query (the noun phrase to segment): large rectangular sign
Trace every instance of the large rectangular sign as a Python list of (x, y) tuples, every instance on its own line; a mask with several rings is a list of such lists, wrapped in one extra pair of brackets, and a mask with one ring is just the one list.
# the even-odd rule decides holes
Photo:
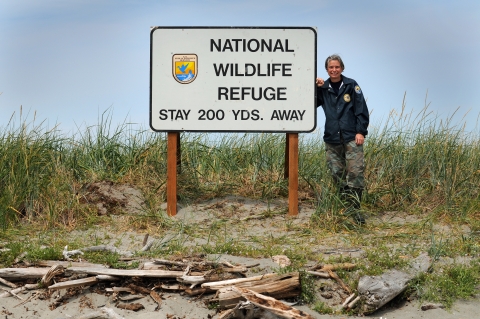
[(315, 80), (316, 76), (316, 30), (308, 27), (262, 27), (258, 28), (236, 27), (154, 27), (151, 32), (150, 97), (150, 126), (155, 131), (253, 132), (309, 132), (315, 130), (316, 122)]

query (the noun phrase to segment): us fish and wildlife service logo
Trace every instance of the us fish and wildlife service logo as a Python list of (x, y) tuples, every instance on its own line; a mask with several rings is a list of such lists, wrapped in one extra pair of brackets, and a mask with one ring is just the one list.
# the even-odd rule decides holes
[(182, 84), (186, 84), (190, 83), (194, 81), (197, 75), (198, 59), (196, 54), (175, 54), (172, 59), (173, 75), (174, 79), (178, 82)]

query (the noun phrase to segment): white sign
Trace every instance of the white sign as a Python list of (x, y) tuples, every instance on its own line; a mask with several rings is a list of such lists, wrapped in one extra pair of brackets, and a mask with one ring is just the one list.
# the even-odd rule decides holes
[(315, 80), (316, 76), (316, 32), (314, 28), (300, 27), (283, 28), (263, 27), (259, 28), (183, 27), (154, 27), (151, 31), (150, 100), (150, 126), (155, 131), (256, 132), (309, 132), (315, 130), (316, 122)]

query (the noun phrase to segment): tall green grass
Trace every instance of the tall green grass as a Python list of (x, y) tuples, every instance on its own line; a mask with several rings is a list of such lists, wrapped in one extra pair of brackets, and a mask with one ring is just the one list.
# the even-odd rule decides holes
[[(63, 135), (56, 127), (49, 130), (43, 122), (28, 121), (20, 116), (16, 123), (15, 117), (0, 131), (0, 224), (4, 229), (20, 220), (40, 221), (47, 227), (62, 224), (73, 225), (91, 212), (79, 202), (79, 190), (87, 183), (103, 180), (137, 185), (150, 201), (150, 209), (159, 211), (160, 204), (165, 197), (166, 181), (166, 133), (151, 133), (126, 122), (114, 127), (110, 110), (100, 115), (97, 124), (85, 128), (70, 136)], [(479, 229), (480, 195), (480, 140), (478, 134), (465, 131), (463, 126), (454, 125), (450, 119), (441, 120), (426, 108), (417, 113), (393, 113), (382, 127), (371, 127), (365, 148), (367, 185), (364, 200), (364, 208), (373, 213), (384, 210), (405, 210), (469, 222), (474, 229)], [(182, 169), (178, 179), (179, 195), (182, 201), (193, 201), (231, 194), (256, 198), (270, 199), (287, 196), (288, 184), (284, 177), (285, 134), (203, 134), (181, 133)], [(320, 133), (300, 134), (299, 158), (300, 200), (317, 204), (318, 210), (335, 223), (341, 214), (336, 213), (342, 209), (326, 167), (324, 144)]]

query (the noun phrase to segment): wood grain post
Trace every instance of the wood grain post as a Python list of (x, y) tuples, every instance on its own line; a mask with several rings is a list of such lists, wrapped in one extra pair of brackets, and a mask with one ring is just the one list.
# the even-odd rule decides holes
[(284, 170), (284, 179), (287, 179), (289, 176), (289, 133), (286, 134), (285, 145), (285, 153)]
[(287, 133), (288, 145), (288, 167), (289, 189), (289, 211), (287, 215), (294, 216), (298, 215), (298, 150), (298, 133)]
[(167, 214), (170, 216), (175, 216), (177, 212), (177, 159), (178, 153), (179, 137), (180, 133), (176, 132), (168, 132), (167, 151)]
[(182, 171), (181, 165), (182, 167), (181, 154), (181, 135), (182, 134), (178, 133), (177, 146), (177, 151), (176, 149), (177, 157), (177, 173), (180, 174), (181, 174), (181, 169)]

